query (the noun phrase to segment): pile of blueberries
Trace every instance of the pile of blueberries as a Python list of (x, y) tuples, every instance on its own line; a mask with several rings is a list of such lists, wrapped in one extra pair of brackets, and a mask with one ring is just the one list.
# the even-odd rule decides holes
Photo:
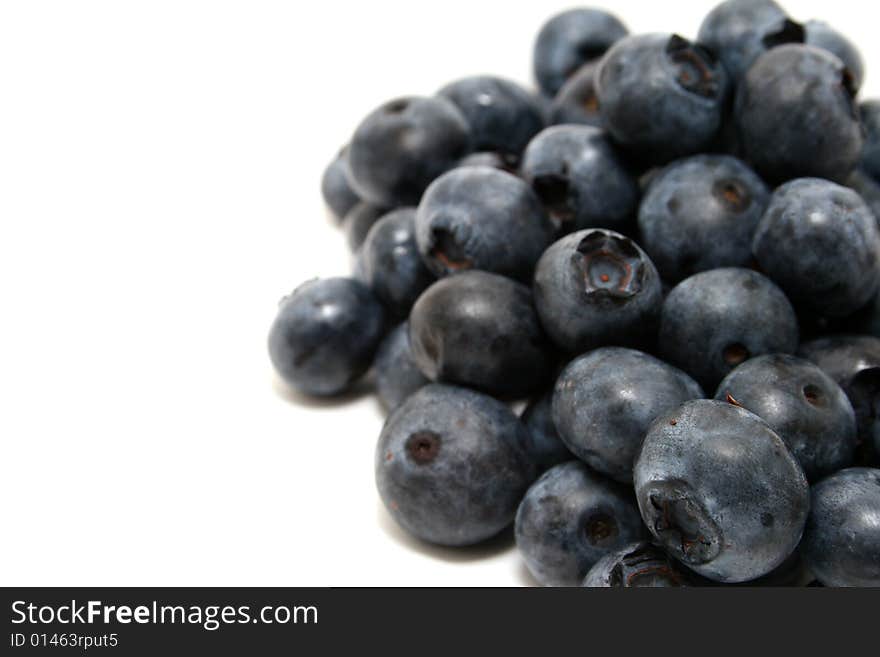
[[(355, 262), (353, 276), (307, 281), (282, 301), (268, 339), (271, 359), (282, 380), (304, 394), (326, 396), (344, 394), (372, 367), (378, 397), (389, 414), (378, 441), (374, 468), (380, 497), (396, 522), (416, 538), (448, 547), (484, 542), (514, 524), (515, 541), (532, 575), (541, 585), (623, 587), (734, 584), (880, 586), (880, 102), (857, 102), (864, 66), (855, 46), (823, 22), (796, 23), (773, 0), (726, 0), (704, 18), (696, 41), (669, 34), (630, 35), (619, 19), (600, 9), (572, 9), (549, 20), (537, 36), (533, 59), (539, 94), (499, 77), (475, 76), (448, 84), (432, 97), (402, 97), (368, 114), (323, 176), (323, 197), (344, 228)], [(511, 409), (530, 399), (521, 417)]]

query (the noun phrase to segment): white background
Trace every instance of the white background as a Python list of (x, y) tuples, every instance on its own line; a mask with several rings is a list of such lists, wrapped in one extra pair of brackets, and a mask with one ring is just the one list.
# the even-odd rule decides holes
[[(347, 273), (349, 264), (343, 237), (327, 218), (318, 189), (321, 171), (363, 115), (385, 100), (401, 94), (429, 94), (456, 77), (486, 72), (530, 83), (531, 43), (542, 21), (569, 3), (456, 2), (195, 2), (50, 2), (9, 0), (0, 5), (0, 471), (0, 585), (517, 585), (530, 582), (509, 542), (459, 552), (418, 546), (396, 531), (381, 508), (373, 484), (373, 450), (382, 422), (377, 402), (367, 395), (342, 403), (306, 403), (274, 384), (264, 346), (277, 300), (306, 278)], [(861, 0), (789, 1), (788, 8), (797, 19), (824, 17), (859, 41), (867, 62), (880, 61), (876, 11)], [(677, 31), (692, 37), (712, 2), (616, 1), (610, 4), (634, 31)], [(877, 93), (880, 76), (868, 66), (867, 93)]]

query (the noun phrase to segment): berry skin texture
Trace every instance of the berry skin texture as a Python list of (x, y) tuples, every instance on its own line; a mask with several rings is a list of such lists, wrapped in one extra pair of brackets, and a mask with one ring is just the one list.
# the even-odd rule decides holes
[(748, 160), (766, 180), (779, 183), (796, 178), (813, 177), (842, 181), (851, 173), (861, 158), (863, 142), (862, 130), (852, 87), (843, 65), (838, 58), (824, 50), (800, 44), (790, 44), (774, 48), (759, 57), (738, 86), (734, 114), (741, 142)]
[(878, 222), (878, 226), (880, 226), (880, 183), (863, 170), (855, 170), (847, 180), (847, 186), (857, 192), (862, 198), (871, 210)]
[(460, 111), (449, 101), (443, 98), (404, 97), (390, 101), (367, 116), (354, 132), (348, 151), (349, 181), (360, 197), (376, 206), (392, 207), (417, 204), (427, 186), (437, 177), (450, 168), (470, 150), (469, 126)]
[(522, 501), (516, 514), (515, 529), (516, 544), (530, 572), (539, 583), (545, 586), (580, 586), (585, 575), (600, 558), (609, 552), (644, 537), (645, 531), (630, 492), (623, 487), (594, 473), (585, 465), (577, 461), (570, 461), (553, 467), (541, 476), (529, 489)]
[(578, 124), (601, 127), (601, 115), (595, 88), (595, 73), (599, 63), (595, 61), (582, 65), (568, 80), (555, 96), (550, 107), (549, 122), (554, 125), (559, 124)]
[(362, 247), (364, 279), (376, 295), (385, 305), (391, 315), (399, 318), (407, 316), (412, 305), (425, 288), (435, 279), (422, 262), (415, 240), (415, 208), (401, 208), (385, 215), (371, 228)]
[(616, 42), (628, 34), (628, 30), (618, 18), (602, 10), (587, 8), (567, 10), (555, 16), (545, 23), (539, 33), (534, 46), (533, 63), (534, 75), (543, 93), (552, 98), (562, 87), (568, 78), (584, 64), (597, 59)]
[(767, 278), (751, 270), (739, 268), (722, 268), (699, 273), (679, 283), (667, 296), (662, 309), (658, 341), (661, 357), (688, 373), (707, 390), (713, 390), (733, 368), (752, 357), (768, 353), (793, 353), (798, 346), (798, 322), (792, 306), (781, 290)]
[(750, 359), (732, 371), (720, 384), (714, 399), (722, 401), (733, 399), (737, 404), (759, 416), (783, 439), (804, 470), (808, 480), (814, 481), (853, 464), (857, 439), (855, 415), (851, 404), (841, 387), (812, 362), (789, 355), (771, 354)]
[(873, 178), (874, 182), (880, 181), (880, 100), (871, 100), (861, 104), (860, 113), (865, 132), (865, 139), (861, 163), (862, 169)]
[(384, 331), (384, 308), (367, 287), (358, 281), (346, 278), (313, 279), (302, 284), (290, 295), (283, 299), (269, 333), (268, 344), (270, 359), (281, 379), (291, 387), (305, 394), (317, 396), (332, 396), (344, 392), (369, 368)]
[(772, 0), (726, 0), (714, 8), (706, 17), (699, 28), (698, 41), (718, 54), (725, 68), (733, 80), (738, 80), (746, 73), (758, 56), (773, 47), (788, 43), (802, 43), (805, 37), (804, 28), (789, 19), (782, 7)]
[(857, 47), (840, 33), (823, 21), (811, 20), (804, 25), (805, 33), (804, 42), (808, 45), (823, 49), (838, 57), (844, 65), (849, 75), (851, 86), (854, 92), (858, 92), (862, 85), (864, 78), (864, 61)]
[(751, 248), (754, 232), (771, 196), (764, 182), (745, 164), (734, 157), (722, 155), (699, 155), (674, 162), (660, 172), (651, 182), (639, 209), (638, 220), (640, 243), (657, 267), (663, 279), (674, 283), (698, 272), (723, 267), (743, 267), (750, 263), (752, 256)]
[(410, 343), (414, 360), (425, 375), (432, 380), (469, 386), (502, 396), (525, 395), (545, 385), (553, 367), (552, 353), (533, 306), (531, 293), (528, 287), (505, 277), (475, 270), (442, 279), (430, 286), (416, 302), (410, 315)]
[(554, 237), (555, 228), (531, 188), (516, 176), (494, 168), (466, 166), (453, 169), (431, 184), (418, 208), (416, 219), (416, 239), (422, 258), (431, 271), (438, 277), (469, 269), (477, 269), (496, 273), (523, 281), (530, 280), (535, 263)]
[(377, 395), (382, 406), (389, 413), (402, 404), (409, 396), (429, 382), (414, 362), (409, 342), (409, 330), (408, 323), (404, 322), (391, 331), (379, 347), (374, 363)]
[(325, 203), (335, 218), (340, 221), (360, 200), (348, 181), (347, 147), (344, 147), (326, 168), (323, 174), (321, 182), (321, 190)]
[(647, 354), (634, 350), (615, 347), (605, 347), (587, 353), (570, 362), (557, 379), (553, 396), (553, 419), (562, 440), (573, 453), (593, 469), (623, 483), (632, 483), (632, 469), (648, 428), (655, 418), (689, 400), (703, 397), (703, 391), (697, 383), (683, 372)]
[(601, 229), (588, 229), (565, 236), (545, 251), (536, 268), (533, 286), (535, 304), (542, 323), (551, 339), (564, 350), (577, 354), (607, 344), (636, 347), (643, 346), (653, 339), (662, 300), (662, 289), (659, 276), (651, 260), (632, 240), (612, 231)]
[(812, 492), (812, 507), (803, 538), (802, 553), (811, 571), (823, 585), (837, 587), (880, 587), (880, 475), (880, 470), (872, 468), (850, 468), (837, 473), (814, 485)]
[(376, 482), (381, 499), (396, 522), (411, 535), (430, 543), (449, 546), (464, 546), (478, 543), (494, 536), (512, 522), (519, 502), (533, 478), (535, 472), (520, 451), (527, 430), (506, 405), (478, 392), (445, 385), (429, 384), (411, 395), (388, 419), (380, 435), (375, 458)]
[(633, 543), (604, 556), (592, 567), (584, 579), (581, 586), (592, 588), (638, 588), (661, 587), (682, 587), (695, 585), (699, 578), (669, 557), (663, 550), (645, 541)]
[(512, 81), (492, 76), (474, 76), (454, 81), (437, 92), (439, 96), (447, 98), (460, 110), (470, 126), (472, 147), (477, 150), (485, 150), (519, 155), (531, 138), (545, 126), (541, 109), (534, 97), (525, 89)]
[(800, 539), (809, 508), (809, 488), (802, 470), (780, 437), (761, 419), (744, 409), (729, 403), (710, 400), (689, 401), (657, 419), (648, 432), (634, 470), (634, 482), (642, 518), (662, 547), (692, 570), (715, 581), (729, 583), (749, 581), (771, 572), (793, 552)]
[(386, 208), (378, 207), (365, 202), (359, 202), (345, 216), (342, 223), (350, 253), (357, 253), (363, 244), (371, 228), (384, 216), (390, 211)]
[(727, 74), (709, 51), (676, 35), (651, 34), (628, 37), (615, 44), (602, 59), (595, 80), (603, 126), (618, 143), (629, 149), (636, 149), (647, 159), (661, 163), (706, 149), (718, 133), (728, 92)]
[(554, 466), (575, 458), (559, 437), (552, 415), (552, 391), (532, 401), (523, 412), (521, 419), (529, 431), (529, 439), (525, 446), (525, 452), (541, 472)]
[(636, 213), (639, 196), (638, 183), (600, 130), (594, 127), (578, 125), (561, 125), (545, 129), (530, 142), (523, 155), (521, 174), (539, 197), (553, 220), (564, 234), (586, 228), (600, 227), (614, 229), (624, 229)]
[(838, 383), (847, 395), (855, 411), (859, 441), (862, 451), (870, 451), (873, 442), (873, 460), (880, 463), (880, 341), (877, 337), (864, 335), (837, 335), (817, 339), (801, 345), (798, 355), (816, 364), (830, 377)]
[(875, 217), (858, 194), (851, 190), (822, 179), (799, 179), (786, 184), (775, 191), (754, 236), (753, 252), (762, 270), (784, 290), (794, 304), (817, 314), (833, 317), (846, 316), (868, 303), (880, 286), (880, 234)]

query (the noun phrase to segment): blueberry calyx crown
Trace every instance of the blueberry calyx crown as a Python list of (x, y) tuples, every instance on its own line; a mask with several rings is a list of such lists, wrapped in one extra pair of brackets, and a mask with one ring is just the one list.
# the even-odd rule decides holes
[(419, 431), (410, 435), (405, 444), (406, 453), (412, 461), (418, 465), (426, 465), (435, 460), (439, 452), (441, 441), (440, 436), (435, 433), (428, 431)]
[(559, 174), (545, 174), (534, 177), (533, 189), (552, 218), (560, 223), (570, 222), (575, 216), (571, 201), (570, 188), (570, 183), (567, 173), (567, 168), (563, 163), (563, 171)]
[(683, 586), (682, 577), (665, 561), (659, 558), (649, 545), (641, 545), (623, 556), (620, 560), (610, 571), (609, 583), (611, 587), (617, 588), (626, 587), (638, 587), (642, 581), (664, 581), (673, 586)]
[(430, 251), (430, 256), (442, 265), (445, 270), (449, 272), (454, 272), (469, 269), (473, 266), (472, 260), (468, 258), (464, 250), (451, 231), (441, 228), (435, 228), (432, 232), (432, 237), (433, 245)]
[(583, 524), (584, 535), (589, 544), (594, 545), (602, 545), (614, 541), (620, 532), (616, 521), (609, 515), (601, 512), (597, 512), (588, 517)]
[(804, 43), (806, 38), (806, 32), (803, 25), (786, 17), (780, 24), (778, 28), (770, 31), (763, 37), (762, 44), (768, 49), (787, 44), (796, 43)]
[(717, 557), (721, 550), (721, 531), (699, 502), (690, 495), (686, 483), (678, 481), (659, 481), (653, 483), (647, 490), (646, 519), (653, 528), (655, 535), (662, 541), (666, 548), (675, 554), (683, 562), (693, 565), (707, 564)]
[(678, 35), (672, 35), (666, 45), (666, 54), (675, 67), (677, 83), (687, 91), (706, 98), (717, 98), (721, 92), (717, 71), (717, 60), (711, 52), (698, 44), (694, 44)]
[(642, 257), (637, 248), (628, 238), (603, 231), (592, 231), (581, 240), (576, 249), (587, 295), (605, 295), (614, 299), (627, 299), (636, 295), (641, 291), (644, 268)]
[(713, 186), (712, 192), (714, 196), (724, 207), (737, 214), (743, 213), (750, 207), (752, 200), (747, 188), (741, 181), (733, 178), (717, 180)]

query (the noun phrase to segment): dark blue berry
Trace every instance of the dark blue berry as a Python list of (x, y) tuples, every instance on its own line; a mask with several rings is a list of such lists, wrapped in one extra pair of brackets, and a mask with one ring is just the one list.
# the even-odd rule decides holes
[(880, 587), (880, 494), (880, 470), (872, 468), (851, 468), (839, 472), (825, 479), (812, 488), (812, 506), (803, 537), (802, 553), (810, 569), (823, 585), (838, 587)]
[(772, 0), (726, 0), (714, 8), (704, 19), (699, 29), (698, 40), (716, 54), (733, 80), (738, 80), (744, 75), (759, 56), (771, 48), (788, 43), (803, 43), (805, 36), (804, 28), (790, 19), (780, 5)]
[(665, 281), (677, 282), (697, 272), (723, 267), (746, 266), (751, 262), (753, 235), (769, 200), (769, 191), (763, 182), (747, 165), (733, 157), (721, 155), (699, 155), (675, 162), (653, 177), (639, 209), (638, 221), (641, 244), (657, 267)]
[(699, 574), (720, 582), (741, 582), (755, 579), (774, 570), (793, 552), (800, 539), (809, 508), (809, 489), (803, 471), (781, 438), (762, 420), (748, 411), (730, 403), (708, 400), (689, 401), (657, 419), (648, 432), (634, 470), (635, 488), (642, 517), (654, 536), (671, 555)]
[(880, 234), (876, 218), (856, 192), (823, 179), (799, 179), (782, 186), (775, 191), (754, 236), (753, 252), (762, 270), (783, 289), (795, 305), (821, 315), (839, 317), (852, 313), (870, 301), (880, 286)]
[(362, 246), (364, 280), (387, 308), (392, 316), (405, 317), (422, 291), (430, 285), (434, 278), (422, 261), (415, 240), (415, 208), (403, 208), (388, 213), (372, 226)]
[(517, 155), (522, 152), (529, 140), (545, 126), (540, 106), (529, 92), (514, 82), (494, 76), (473, 76), (456, 81), (442, 88), (437, 94), (453, 102), (464, 116), (470, 126), (472, 147), (477, 150), (486, 150)]
[(714, 140), (721, 126), (723, 110), (728, 93), (728, 78), (722, 66), (709, 51), (676, 35), (650, 34), (624, 38), (612, 47), (603, 58), (596, 75), (596, 87), (603, 126), (615, 140), (625, 147), (636, 151), (647, 161), (663, 162), (706, 149)]
[(812, 176), (844, 181), (860, 161), (863, 143), (862, 130), (851, 82), (841, 61), (826, 51), (802, 44), (792, 44), (772, 48), (758, 58), (737, 87), (735, 118), (746, 157), (763, 177), (774, 182), (782, 182), (796, 178)]
[(532, 401), (523, 412), (521, 418), (529, 431), (529, 439), (525, 446), (525, 452), (541, 471), (575, 458), (559, 437), (552, 415), (552, 392), (543, 395)]
[(550, 586), (579, 586), (590, 568), (603, 556), (611, 551), (640, 539), (646, 534), (630, 491), (621, 486), (594, 473), (581, 462), (572, 461), (555, 466), (542, 475), (528, 490), (516, 514), (515, 533), (517, 546), (530, 572), (540, 584)]
[(754, 271), (738, 268), (722, 268), (699, 273), (679, 283), (667, 296), (662, 309), (658, 341), (661, 356), (693, 377), (706, 389), (713, 390), (730, 371), (749, 358), (768, 353), (793, 353), (798, 345), (798, 322), (792, 306), (781, 290), (770, 280)]
[(410, 315), (410, 341), (414, 360), (425, 375), (432, 380), (470, 386), (500, 395), (513, 396), (527, 394), (545, 385), (553, 367), (552, 354), (534, 308), (529, 288), (506, 277), (475, 270), (442, 279), (430, 286), (416, 302)]
[(375, 460), (376, 481), (381, 499), (396, 522), (409, 533), (428, 542), (451, 546), (460, 546), (478, 543), (495, 535), (511, 523), (519, 502), (534, 476), (534, 470), (520, 450), (527, 430), (506, 405), (478, 392), (444, 385), (429, 384), (411, 395), (388, 419), (379, 438)]
[(280, 377), (293, 388), (310, 395), (329, 396), (343, 392), (369, 368), (383, 334), (384, 326), (384, 311), (381, 304), (367, 287), (356, 280), (344, 278), (313, 279), (301, 285), (290, 295), (283, 299), (269, 333), (268, 345), (270, 358)]
[(321, 182), (321, 192), (326, 204), (336, 219), (340, 221), (360, 200), (348, 181), (347, 147), (342, 149), (325, 170)]
[(662, 299), (661, 283), (654, 265), (645, 253), (631, 240), (617, 233), (601, 229), (589, 229), (565, 236), (547, 249), (537, 265), (533, 286), (536, 306), (543, 325), (550, 337), (559, 347), (574, 353), (609, 344), (639, 347), (653, 340)]
[(549, 96), (554, 96), (564, 84), (568, 78), (584, 64), (597, 59), (614, 43), (628, 34), (628, 30), (619, 19), (603, 10), (588, 8), (579, 8), (562, 12), (546, 22), (540, 31), (534, 46), (533, 65), (535, 77), (542, 91)]
[(771, 354), (750, 359), (732, 371), (719, 385), (715, 398), (722, 401), (731, 400), (762, 418), (786, 443), (803, 468), (808, 479), (812, 481), (853, 464), (857, 438), (855, 413), (851, 404), (841, 387), (817, 366), (807, 360), (784, 354)]
[(625, 228), (634, 216), (638, 205), (639, 190), (637, 182), (601, 131), (593, 127), (581, 125), (561, 125), (545, 129), (530, 142), (523, 155), (520, 174), (532, 187), (552, 218), (564, 233), (587, 228), (601, 227), (619, 230)]
[(557, 379), (553, 396), (553, 418), (561, 439), (574, 454), (594, 469), (624, 483), (631, 483), (633, 463), (640, 450), (647, 429), (657, 416), (689, 400), (703, 397), (703, 391), (697, 383), (683, 372), (647, 354), (635, 350), (615, 347), (605, 347), (587, 353), (570, 362)]
[(530, 186), (515, 176), (498, 169), (466, 166), (453, 169), (432, 183), (419, 206), (416, 218), (416, 238), (422, 258), (435, 275), (441, 276), (469, 269), (480, 269), (526, 281), (530, 280), (535, 264), (543, 251), (553, 239), (555, 228)]
[(404, 97), (386, 103), (367, 116), (354, 132), (348, 151), (349, 179), (355, 191), (365, 200), (377, 206), (392, 207), (417, 204), (423, 192), (434, 179), (453, 166), (470, 148), (469, 126), (460, 111), (449, 101), (443, 98)]
[(377, 352), (374, 365), (378, 398), (386, 411), (391, 412), (406, 400), (409, 396), (429, 382), (418, 367), (413, 359), (409, 341), (409, 330), (408, 323), (404, 322), (391, 331), (381, 344)]

